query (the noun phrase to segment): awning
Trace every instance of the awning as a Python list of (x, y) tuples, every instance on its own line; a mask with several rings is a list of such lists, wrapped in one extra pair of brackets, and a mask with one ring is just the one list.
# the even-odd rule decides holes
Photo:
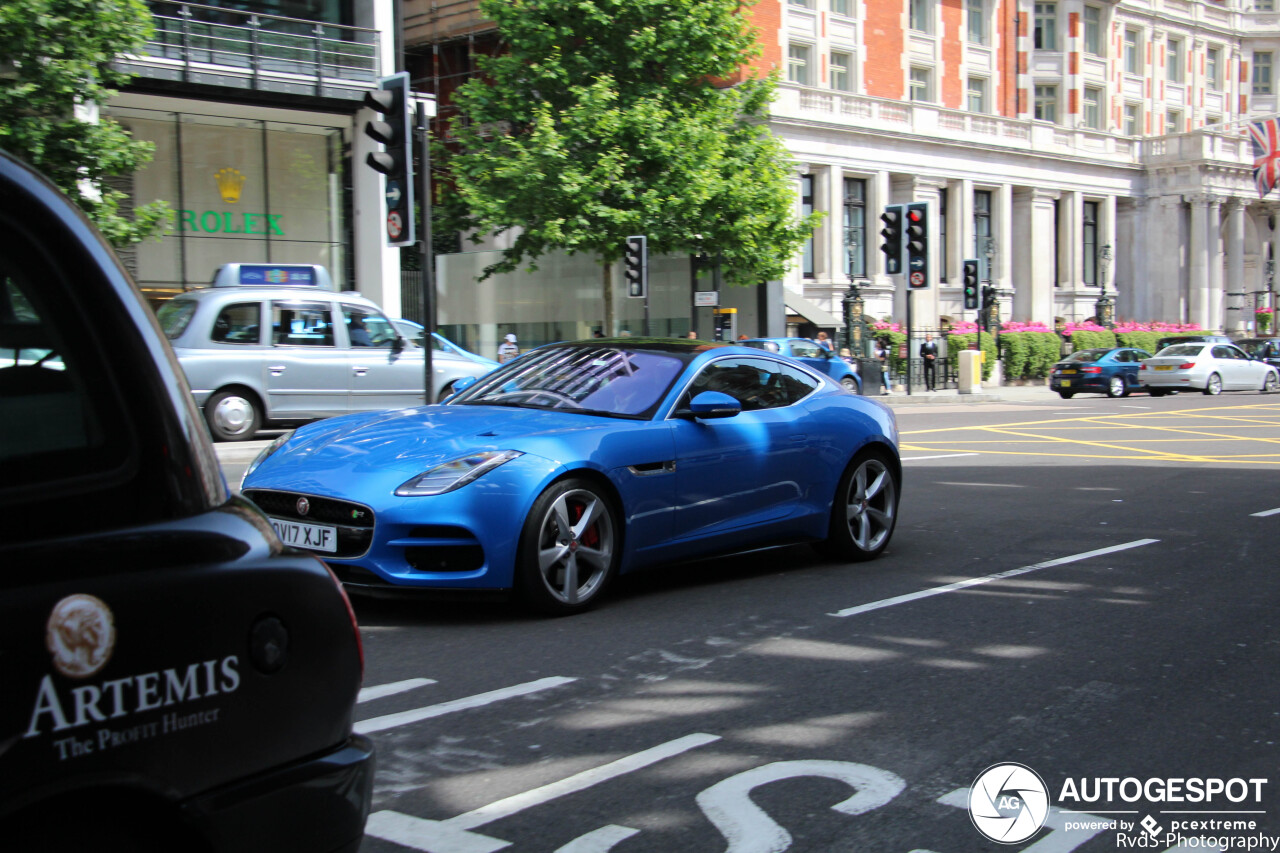
[(790, 314), (798, 315), (818, 327), (833, 328), (839, 329), (845, 327), (842, 319), (832, 314), (815, 303), (800, 295), (790, 291), (784, 291), (784, 303), (787, 310)]

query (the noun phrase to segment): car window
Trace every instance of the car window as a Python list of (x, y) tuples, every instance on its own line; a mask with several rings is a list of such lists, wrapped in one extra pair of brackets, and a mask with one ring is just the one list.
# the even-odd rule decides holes
[(1133, 350), (1131, 353), (1134, 361), (1140, 361), (1152, 357), (1152, 354), (1144, 350)]
[(791, 356), (799, 358), (822, 358), (826, 351), (817, 344), (806, 341), (790, 341)]
[(1101, 349), (1080, 350), (1067, 357), (1066, 361), (1074, 363), (1091, 363), (1096, 361), (1102, 356), (1106, 354), (1109, 350)]
[(450, 405), (496, 405), (526, 408), (543, 408), (636, 418), (650, 418), (687, 362), (673, 353), (633, 350), (604, 346), (572, 346), (547, 348), (533, 351), (488, 375), (450, 401)]
[(1237, 357), (1235, 348), (1223, 345), (1213, 346), (1211, 355), (1215, 358), (1224, 359), (1233, 359)]
[(681, 403), (682, 407), (697, 394), (708, 391), (723, 393), (735, 398), (745, 411), (779, 408), (791, 405), (807, 396), (818, 386), (817, 381), (804, 372), (769, 359), (747, 357), (718, 359), (704, 367), (690, 385)]
[(745, 346), (763, 350), (774, 353), (778, 353), (780, 349), (779, 345), (775, 342), (771, 341), (754, 340), (740, 342)]
[[(84, 322), (53, 269), (45, 267), (36, 253), (0, 220), (0, 232), (6, 232), (0, 243), (0, 463), (5, 471), (0, 492), (36, 488), (59, 481), (87, 479), (118, 468), (127, 457), (130, 440), (127, 417), (120, 412), (111, 381), (87, 331), (79, 326)], [(65, 530), (81, 529), (80, 519), (61, 519)]]
[(287, 302), (277, 301), (272, 304), (273, 344), (296, 346), (333, 346), (334, 342), (331, 318), (331, 305), (326, 302)]
[(221, 309), (215, 319), (210, 338), (213, 342), (240, 344), (258, 344), (260, 340), (260, 321), (261, 305), (259, 301), (229, 304)]
[(389, 348), (398, 336), (391, 322), (378, 311), (364, 306), (343, 304), (341, 309), (345, 325), (346, 324), (351, 347), (378, 347)]
[(1156, 355), (1165, 356), (1198, 356), (1205, 347), (1203, 344), (1176, 344), (1160, 350)]
[(161, 328), (168, 339), (173, 340), (179, 337), (184, 333), (196, 311), (198, 303), (192, 299), (171, 299), (160, 306), (157, 310), (157, 315)]

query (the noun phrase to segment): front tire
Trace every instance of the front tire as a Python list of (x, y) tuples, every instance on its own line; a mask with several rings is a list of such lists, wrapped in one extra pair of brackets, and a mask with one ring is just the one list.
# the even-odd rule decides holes
[(1219, 395), (1222, 391), (1222, 381), (1219, 375), (1215, 373), (1210, 375), (1202, 392), (1206, 395), (1214, 396)]
[(234, 389), (219, 391), (210, 397), (204, 407), (204, 414), (211, 433), (214, 439), (220, 441), (242, 441), (252, 439), (262, 424), (263, 417), (260, 406), (251, 394)]
[(530, 607), (550, 615), (567, 615), (583, 611), (594, 605), (615, 575), (620, 553), (617, 514), (610, 500), (596, 484), (584, 478), (567, 478), (551, 485), (536, 500), (526, 520), (522, 534), (516, 573), (519, 594)]
[(1115, 375), (1109, 380), (1107, 392), (1107, 396), (1113, 398), (1118, 398), (1128, 396), (1128, 388), (1123, 376)]
[(819, 545), (820, 552), (827, 556), (857, 562), (873, 559), (883, 551), (890, 540), (896, 523), (899, 495), (899, 477), (889, 460), (876, 450), (865, 450), (856, 456), (846, 469), (838, 485), (833, 503), (827, 539)]
[(845, 376), (840, 381), (841, 386), (849, 393), (858, 394), (859, 392), (857, 382), (852, 376)]

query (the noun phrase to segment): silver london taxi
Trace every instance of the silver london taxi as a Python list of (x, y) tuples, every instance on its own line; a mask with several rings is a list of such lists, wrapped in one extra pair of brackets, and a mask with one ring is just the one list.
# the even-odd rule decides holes
[[(337, 292), (309, 285), (276, 285), (254, 286), (233, 283), (186, 292), (161, 305), (157, 314), (215, 439), (227, 441), (248, 440), (269, 421), (299, 422), (348, 413), (422, 405), (424, 382), (424, 350), (410, 345), (375, 303), (354, 292)], [(448, 395), (458, 380), (484, 375), (491, 367), (448, 352), (433, 352), (434, 391), (438, 400)]]
[(354, 853), (361, 843), (374, 770), (373, 745), (351, 725), (364, 668), (358, 627), (343, 589), (322, 562), (284, 546), (257, 507), (230, 494), (191, 393), (150, 309), (96, 229), (48, 182), (0, 151), (0, 471), (0, 842), (5, 851), (77, 851), (313, 851)]

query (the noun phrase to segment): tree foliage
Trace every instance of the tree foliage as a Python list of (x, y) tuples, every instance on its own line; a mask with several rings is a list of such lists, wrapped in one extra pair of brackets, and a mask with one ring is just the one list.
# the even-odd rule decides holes
[(727, 281), (746, 285), (781, 277), (816, 223), (816, 217), (797, 218), (787, 152), (763, 123), (774, 88), (774, 78), (750, 77), (733, 86), (726, 85), (758, 51), (754, 32), (748, 28), (741, 0), (481, 0), (481, 11), (496, 24), (504, 42), (501, 54), (479, 60), (482, 77), (464, 84), (454, 96), (462, 114), (452, 122), (452, 142), (437, 149), (455, 188), (451, 210), (455, 226), (484, 235), (519, 229), (512, 246), (484, 274), (511, 271), (551, 250), (592, 253), (608, 266), (621, 256), (626, 235), (647, 234), (650, 254), (719, 254)]
[(122, 247), (162, 231), (172, 216), (167, 205), (162, 201), (135, 208), (131, 218), (120, 211), (128, 196), (109, 185), (109, 178), (130, 174), (151, 160), (152, 145), (132, 139), (124, 128), (107, 117), (92, 121), (98, 110), (129, 77), (111, 65), (120, 54), (140, 53), (150, 33), (151, 15), (139, 0), (4, 0), (0, 5), (0, 147), (36, 166), (86, 211), (112, 243)]

